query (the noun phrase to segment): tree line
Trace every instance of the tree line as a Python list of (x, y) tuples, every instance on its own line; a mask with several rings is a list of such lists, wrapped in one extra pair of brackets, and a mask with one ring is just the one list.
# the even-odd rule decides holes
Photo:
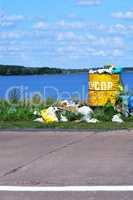
[(0, 75), (35, 75), (52, 74), (59, 74), (76, 73), (86, 72), (89, 70), (87, 69), (64, 69), (58, 68), (42, 67), (29, 67), (13, 65), (0, 65)]

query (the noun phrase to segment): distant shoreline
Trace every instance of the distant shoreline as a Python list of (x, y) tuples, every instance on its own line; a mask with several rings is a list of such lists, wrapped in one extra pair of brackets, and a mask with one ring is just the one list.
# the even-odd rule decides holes
[(22, 75), (46, 75), (63, 74), (67, 74), (82, 73), (87, 72), (90, 70), (88, 69), (66, 69), (56, 68), (52, 67), (54, 68), (46, 67), (28, 67), (12, 65), (0, 65), (0, 75), (3, 76)]
[[(87, 70), (87, 68), (81, 69), (66, 69), (51, 67), (52, 68), (48, 67), (27, 67), (15, 65), (4, 65), (0, 64), (0, 75), (3, 76), (12, 76), (16, 75), (18, 76), (23, 75), (27, 76), (28, 75), (54, 75), (59, 74), (57, 75), (62, 74), (60, 75), (65, 74), (72, 74), (83, 73), (87, 73), (89, 71), (89, 67)], [(127, 68), (123, 68), (123, 71), (126, 72), (131, 72), (129, 71), (133, 72), (133, 67), (129, 68), (129, 67)]]

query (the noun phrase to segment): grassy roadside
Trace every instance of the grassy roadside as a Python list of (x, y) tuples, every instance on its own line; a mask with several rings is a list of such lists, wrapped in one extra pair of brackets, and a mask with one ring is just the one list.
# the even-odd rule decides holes
[(29, 129), (27, 128), (34, 129), (44, 128), (55, 129), (95, 129), (99, 130), (106, 129), (111, 130), (124, 129), (133, 128), (133, 116), (131, 116), (127, 118), (122, 115), (122, 120), (123, 118), (124, 123), (120, 124), (111, 122), (112, 121), (112, 117), (116, 114), (118, 114), (110, 103), (107, 104), (103, 107), (99, 107), (95, 108), (94, 112), (92, 117), (97, 119), (101, 122), (95, 124), (91, 123), (81, 122), (76, 122), (77, 120), (79, 121), (80, 119), (78, 115), (67, 111), (66, 116), (69, 122), (61, 122), (49, 124), (44, 124), (33, 121), (38, 117), (33, 114), (35, 110), (36, 111), (39, 111), (45, 108), (47, 108), (53, 104), (58, 106), (59, 102), (55, 102), (54, 99), (48, 98), (43, 102), (39, 103), (39, 98), (36, 94), (33, 98), (31, 102), (29, 100), (25, 101), (18, 101), (17, 98), (17, 90), (13, 91), (10, 98), (11, 98), (11, 103), (13, 100), (13, 104), (10, 103), (4, 100), (0, 100), (0, 129), (18, 129), (16, 128), (25, 129)]
[(22, 128), (22, 129), (26, 128), (37, 129), (41, 128), (58, 129), (99, 129), (108, 129), (113, 130), (124, 129), (128, 129), (133, 128), (133, 122), (129, 121), (127, 122), (122, 123), (124, 124), (119, 124), (111, 122), (103, 122), (94, 124), (82, 122), (78, 123), (74, 122), (69, 122), (61, 123), (63, 122), (57, 123), (47, 124), (47, 125), (36, 122), (30, 121), (0, 121), (0, 129), (13, 129)]

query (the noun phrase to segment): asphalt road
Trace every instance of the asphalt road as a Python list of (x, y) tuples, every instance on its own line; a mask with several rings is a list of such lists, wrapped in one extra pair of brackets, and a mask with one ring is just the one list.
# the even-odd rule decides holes
[(17, 193), (5, 192), (1, 192), (0, 195), (0, 200), (132, 200), (133, 198), (133, 193), (131, 192), (75, 192), (57, 192), (51, 193), (53, 192), (46, 193), (48, 192), (44, 193), (40, 192), (41, 193), (21, 193), (15, 192)]
[[(113, 132), (108, 131), (104, 132), (76, 132), (48, 131), (34, 132), (30, 131), (20, 132), (9, 132), (5, 131), (0, 133), (0, 185), (25, 186), (78, 186), (101, 185), (133, 185), (133, 131), (129, 130)], [(77, 193), (71, 192), (45, 193), (32, 194), (34, 193), (20, 193), (0, 192), (0, 200), (11, 199), (15, 200), (18, 199), (33, 200), (35, 199), (40, 200), (45, 199), (51, 200), (58, 199), (56, 200), (91, 199), (105, 200), (115, 199), (119, 200), (120, 199), (124, 200), (133, 199), (133, 193), (131, 192), (116, 193), (112, 192), (100, 192), (92, 193), (83, 192)]]

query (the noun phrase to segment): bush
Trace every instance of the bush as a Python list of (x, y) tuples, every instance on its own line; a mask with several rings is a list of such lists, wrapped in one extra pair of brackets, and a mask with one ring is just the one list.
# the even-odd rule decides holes
[(68, 121), (71, 121), (80, 120), (82, 116), (82, 114), (75, 112), (76, 113), (73, 112), (65, 111), (64, 115), (67, 117)]
[(115, 116), (116, 112), (114, 108), (110, 102), (108, 103), (103, 107), (98, 107), (94, 109), (93, 117), (99, 120), (100, 121), (111, 121), (114, 114)]
[(99, 121), (103, 121), (104, 120), (106, 116), (105, 115), (104, 108), (102, 107), (98, 107), (94, 109), (93, 117), (99, 120)]

